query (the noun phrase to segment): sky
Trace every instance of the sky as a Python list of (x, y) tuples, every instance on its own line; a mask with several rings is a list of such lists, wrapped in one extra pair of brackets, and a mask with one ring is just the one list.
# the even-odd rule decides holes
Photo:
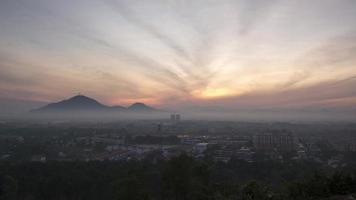
[(356, 0), (154, 0), (21, 0), (0, 0), (0, 99), (35, 102), (54, 102), (80, 93), (94, 98), (108, 105), (126, 105), (136, 102), (142, 102), (160, 107), (188, 109), (195, 108), (223, 109), (227, 110), (251, 108), (356, 108)]

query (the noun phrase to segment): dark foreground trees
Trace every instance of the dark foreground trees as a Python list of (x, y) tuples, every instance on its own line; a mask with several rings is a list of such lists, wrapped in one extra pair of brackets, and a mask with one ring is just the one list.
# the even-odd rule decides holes
[(246, 200), (311, 199), (323, 199), (335, 195), (356, 194), (356, 177), (349, 171), (329, 171), (311, 163), (300, 163), (284, 164), (271, 162), (251, 163), (240, 161), (232, 161), (228, 163), (220, 163), (197, 160), (185, 155), (166, 161), (153, 162), (147, 161), (97, 162), (59, 162), (37, 163), (33, 162), (21, 163), (0, 163), (0, 199), (10, 199), (63, 200), (96, 199), (149, 200), (153, 199), (164, 200)]

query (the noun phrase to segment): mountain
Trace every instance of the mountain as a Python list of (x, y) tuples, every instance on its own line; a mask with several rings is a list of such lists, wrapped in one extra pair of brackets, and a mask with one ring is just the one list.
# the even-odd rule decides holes
[(135, 103), (128, 107), (128, 110), (133, 111), (143, 111), (145, 112), (149, 111), (153, 111), (157, 110), (153, 108), (144, 104), (145, 103)]
[(127, 110), (127, 108), (122, 106), (116, 105), (117, 106), (112, 106), (109, 108), (113, 111), (123, 111)]
[(99, 112), (97, 111), (104, 112), (115, 112), (119, 111), (136, 112), (159, 111), (157, 109), (153, 108), (142, 103), (135, 103), (128, 107), (128, 108), (121, 106), (109, 106), (102, 104), (94, 99), (91, 98), (86, 96), (80, 95), (78, 95), (62, 101), (56, 103), (52, 103), (38, 109), (34, 110), (33, 111), (33, 112), (40, 113), (46, 113), (69, 112), (79, 112), (77, 111), (84, 112), (94, 112), (92, 111)]
[(78, 95), (71, 98), (56, 103), (52, 103), (45, 106), (36, 110), (33, 111), (38, 112), (54, 112), (73, 111), (100, 111), (109, 110), (109, 107), (100, 103), (94, 99), (82, 95)]

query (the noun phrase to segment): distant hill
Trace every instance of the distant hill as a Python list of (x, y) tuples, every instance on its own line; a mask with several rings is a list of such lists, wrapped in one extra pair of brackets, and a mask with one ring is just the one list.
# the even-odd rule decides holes
[(82, 95), (78, 95), (66, 100), (61, 101), (56, 103), (51, 103), (45, 106), (35, 110), (33, 111), (38, 112), (54, 112), (73, 111), (98, 111), (107, 110), (110, 108), (100, 103), (94, 99)]
[(127, 108), (122, 106), (116, 105), (117, 106), (112, 106), (109, 108), (113, 111), (123, 111), (127, 110)]
[(55, 103), (51, 103), (45, 106), (35, 110), (32, 110), (32, 112), (41, 113), (46, 113), (69, 112), (78, 112), (76, 111), (85, 112), (115, 112), (119, 111), (136, 112), (159, 111), (152, 107), (146, 105), (142, 103), (135, 103), (128, 107), (118, 106), (108, 106), (103, 104), (92, 98), (82, 95), (78, 95), (62, 101)]
[(128, 107), (128, 110), (135, 111), (152, 111), (156, 110), (156, 109), (146, 105), (143, 103), (135, 103)]

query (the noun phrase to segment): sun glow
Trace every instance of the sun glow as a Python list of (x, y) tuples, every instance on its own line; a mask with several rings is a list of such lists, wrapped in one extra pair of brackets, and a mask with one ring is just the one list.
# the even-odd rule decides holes
[(195, 91), (193, 92), (193, 96), (195, 96), (199, 98), (204, 98), (208, 99), (217, 98), (225, 97), (229, 96), (236, 95), (236, 92), (235, 92), (228, 88), (214, 88), (208, 87), (203, 90)]

